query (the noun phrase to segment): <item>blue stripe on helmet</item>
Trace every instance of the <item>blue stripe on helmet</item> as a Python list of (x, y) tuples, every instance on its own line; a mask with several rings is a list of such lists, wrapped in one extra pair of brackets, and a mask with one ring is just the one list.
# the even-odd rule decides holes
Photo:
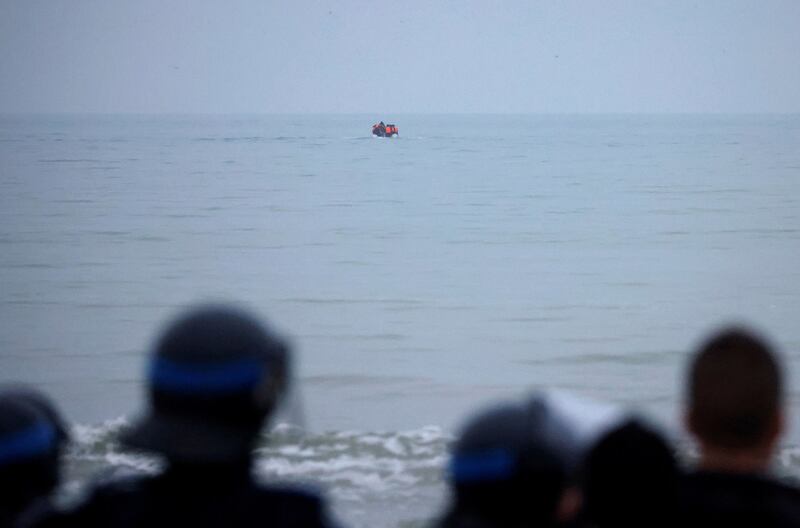
[(515, 470), (515, 458), (512, 453), (504, 449), (493, 449), (455, 455), (450, 464), (450, 476), (457, 483), (475, 483), (483, 481), (502, 480), (512, 477)]
[(260, 382), (264, 374), (264, 364), (256, 359), (247, 359), (223, 362), (200, 364), (181, 363), (162, 358), (157, 358), (151, 363), (149, 375), (150, 382), (153, 387), (160, 390), (190, 394), (224, 393), (242, 391), (252, 388)]
[(44, 422), (39, 422), (19, 431), (1, 436), (0, 437), (0, 465), (4, 465), (21, 461), (25, 459), (41, 455), (46, 453), (55, 447), (56, 439), (56, 432), (54, 427)]

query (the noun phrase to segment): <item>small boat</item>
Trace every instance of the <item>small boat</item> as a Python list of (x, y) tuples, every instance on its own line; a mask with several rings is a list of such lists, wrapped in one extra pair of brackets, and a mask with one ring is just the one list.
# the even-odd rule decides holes
[(397, 126), (393, 124), (386, 124), (382, 121), (372, 126), (372, 134), (379, 137), (394, 137), (399, 136), (399, 134)]

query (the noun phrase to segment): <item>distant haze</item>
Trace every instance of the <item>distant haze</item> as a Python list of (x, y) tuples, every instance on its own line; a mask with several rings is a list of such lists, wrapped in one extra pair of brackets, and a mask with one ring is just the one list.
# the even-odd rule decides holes
[(410, 112), (800, 112), (800, 1), (771, 1), (568, 1), (406, 0), (289, 1), (267, 0), (216, 1), (0, 0), (0, 112), (291, 113), (364, 112), (382, 116)]

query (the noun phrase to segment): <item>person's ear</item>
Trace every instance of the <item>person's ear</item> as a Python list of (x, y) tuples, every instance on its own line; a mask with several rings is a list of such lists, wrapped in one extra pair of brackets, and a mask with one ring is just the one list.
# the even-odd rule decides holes
[(557, 505), (555, 515), (556, 521), (559, 523), (565, 523), (575, 519), (577, 516), (582, 506), (583, 497), (580, 489), (576, 486), (569, 486), (564, 491)]
[(698, 437), (697, 421), (696, 416), (692, 408), (688, 408), (683, 414), (683, 425), (686, 431), (692, 436), (696, 438)]
[(773, 417), (770, 422), (766, 437), (770, 448), (777, 444), (785, 429), (786, 423), (785, 414), (780, 410), (773, 415)]

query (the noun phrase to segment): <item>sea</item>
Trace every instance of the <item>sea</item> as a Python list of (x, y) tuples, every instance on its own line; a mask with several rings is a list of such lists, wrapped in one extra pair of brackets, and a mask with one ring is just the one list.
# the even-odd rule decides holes
[[(767, 335), (780, 351), (786, 375), (789, 424), (774, 469), (789, 479), (800, 475), (800, 115), (2, 115), (0, 129), (0, 382), (28, 383), (51, 395), (72, 426), (64, 496), (77, 495), (94, 481), (121, 473), (158, 471), (162, 461), (122, 449), (114, 438), (144, 410), (143, 371), (155, 337), (169, 319), (194, 302), (233, 302), (252, 310), (293, 342), (295, 365), (292, 389), (285, 406), (259, 440), (256, 463), (259, 478), (317, 487), (329, 498), (333, 514), (347, 526), (421, 527), (441, 513), (449, 496), (444, 474), (450, 446), (469, 414), (485, 405), (538, 393), (566, 395), (622, 414), (636, 413), (660, 427), (682, 453), (694, 450), (681, 425), (686, 362), (698, 343), (723, 324), (745, 324)], [(372, 137), (371, 124), (379, 120), (396, 123), (401, 135), (390, 139)]]

